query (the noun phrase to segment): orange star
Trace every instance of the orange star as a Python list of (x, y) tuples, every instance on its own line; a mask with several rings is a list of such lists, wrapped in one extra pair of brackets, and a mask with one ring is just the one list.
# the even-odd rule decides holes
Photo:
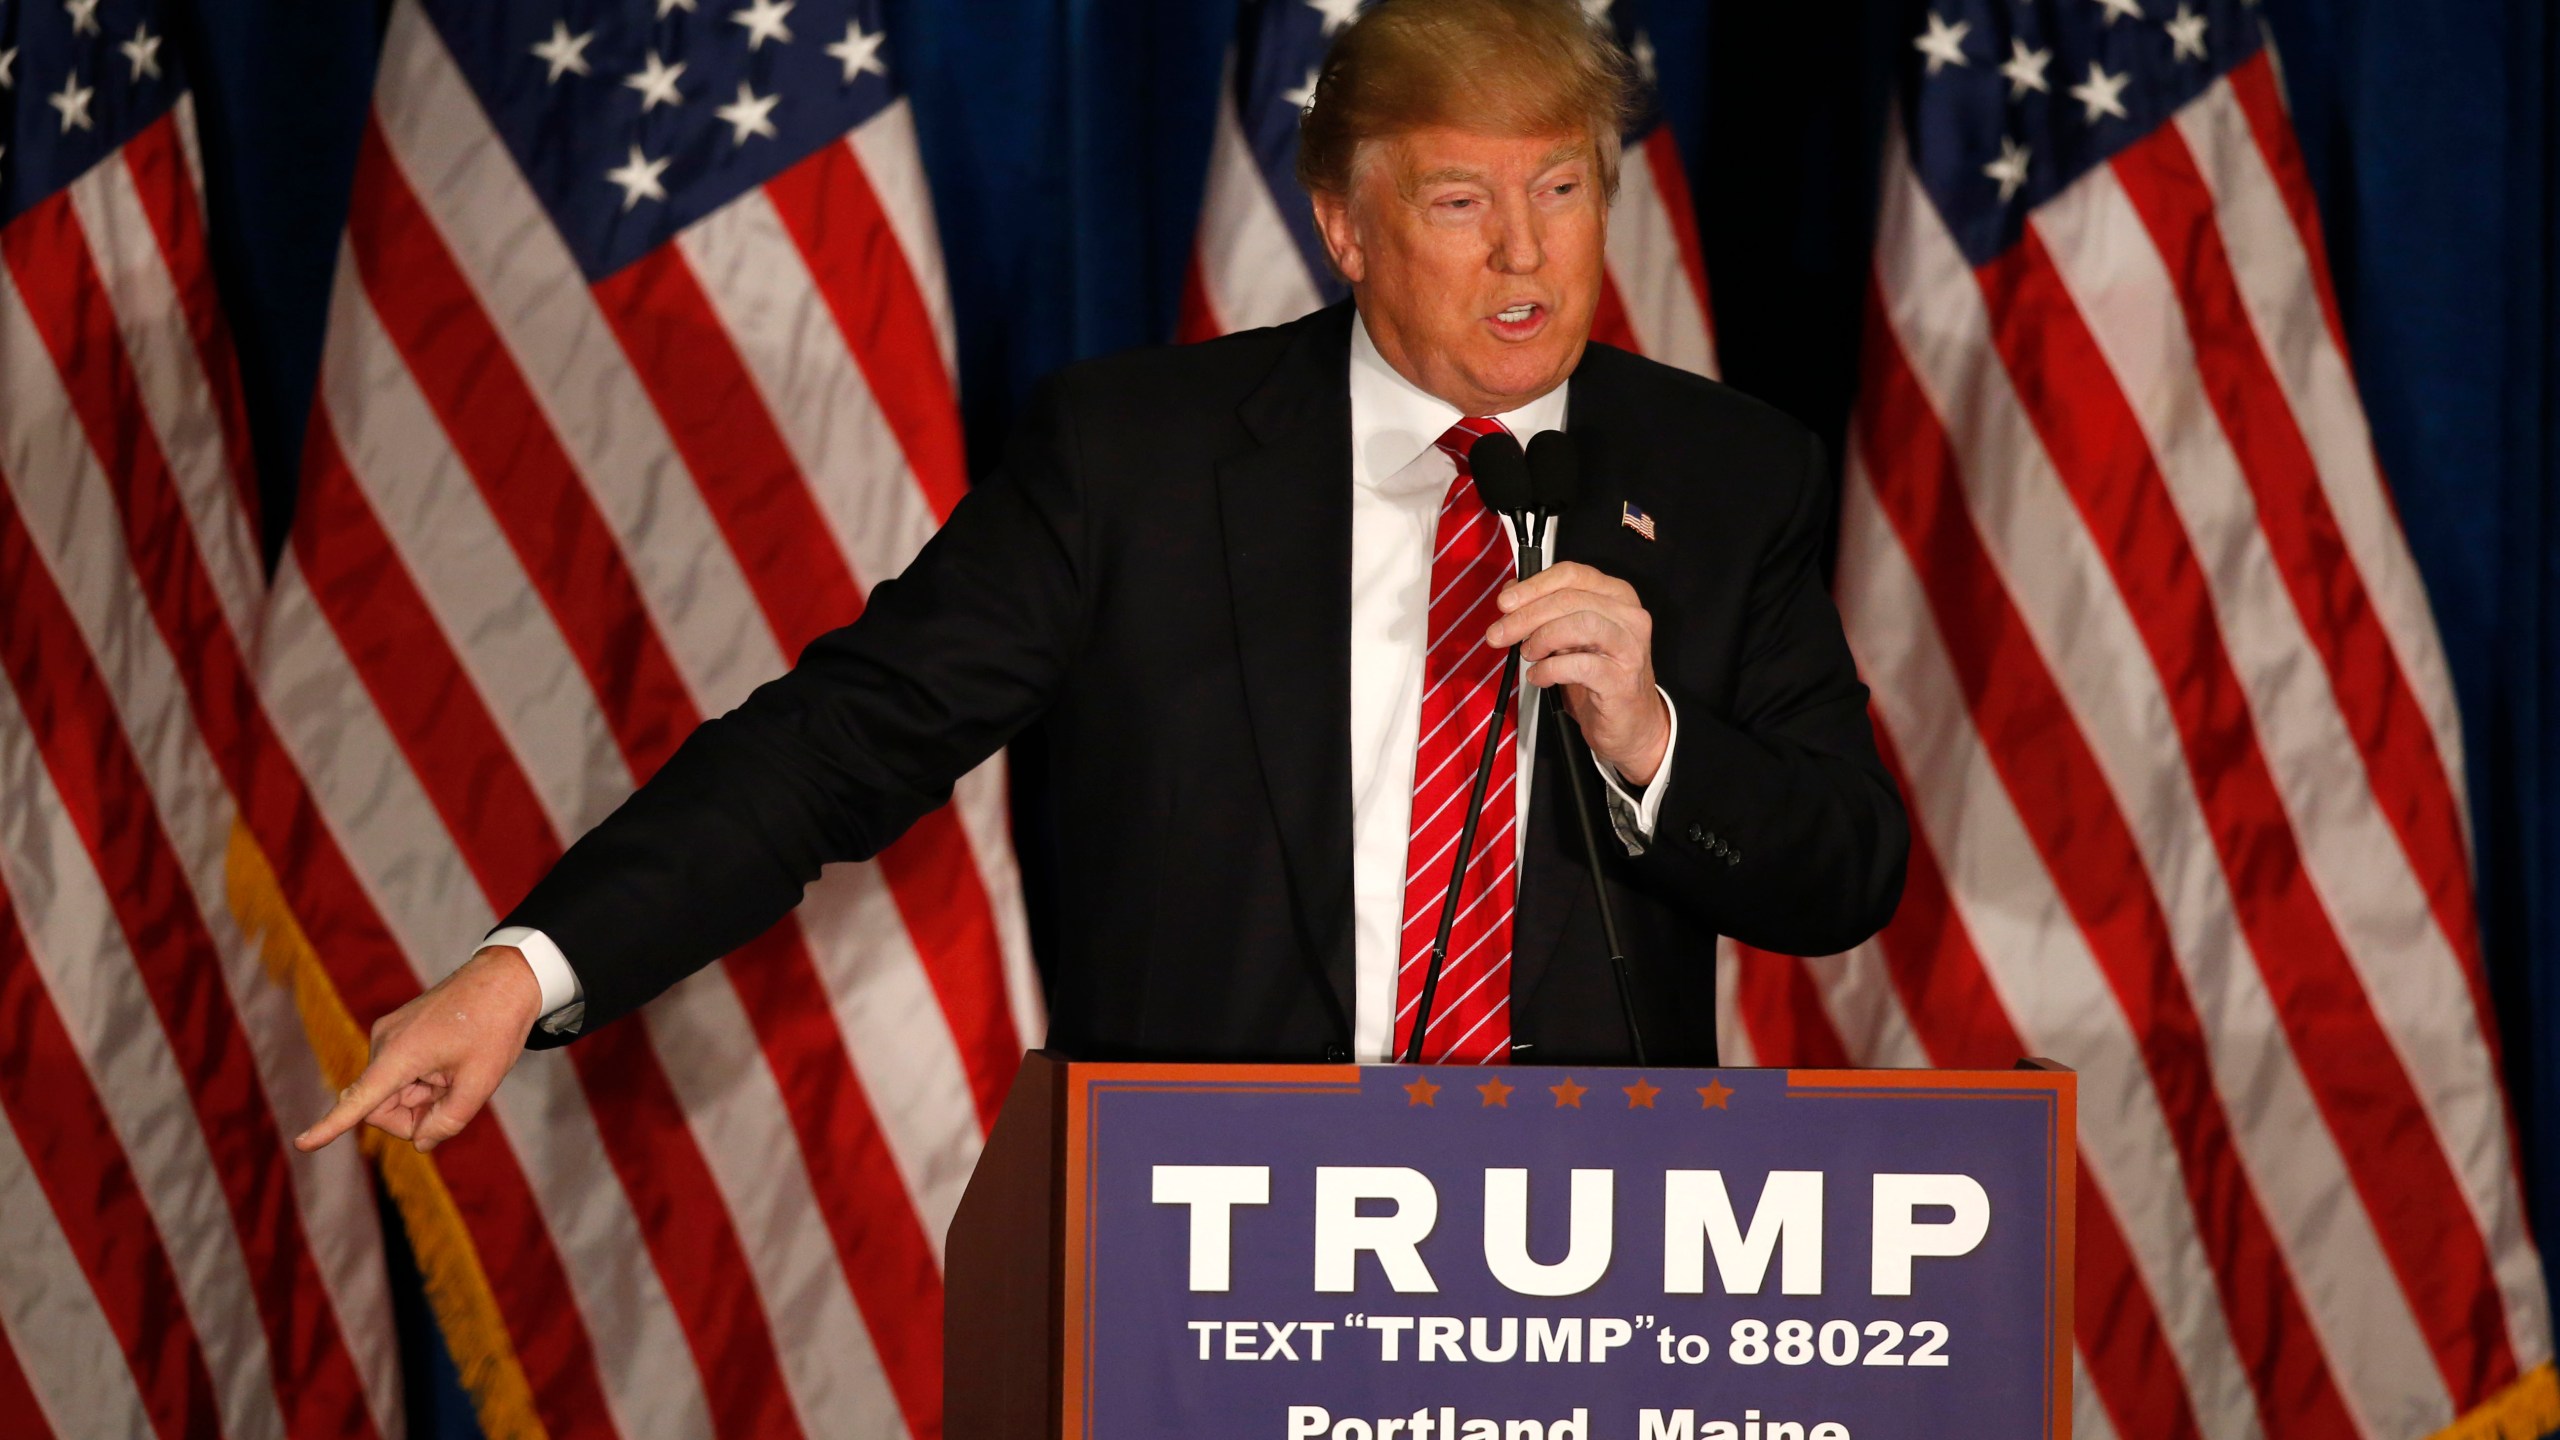
[(1587, 1093), (1587, 1088), (1577, 1084), (1568, 1076), (1562, 1083), (1549, 1088), (1556, 1098), (1557, 1108), (1581, 1108), (1582, 1097)]
[(1661, 1092), (1659, 1088), (1651, 1085), (1641, 1077), (1633, 1085), (1622, 1087), (1629, 1100), (1629, 1109), (1638, 1108), (1652, 1109), (1656, 1098)]
[(1507, 1108), (1508, 1096), (1516, 1089), (1494, 1077), (1476, 1087), (1483, 1099), (1483, 1105), (1487, 1108), (1498, 1107)]
[(1409, 1098), (1409, 1106), (1418, 1106), (1436, 1108), (1436, 1094), (1442, 1088), (1425, 1077), (1418, 1077), (1415, 1081), (1403, 1087)]
[(1702, 1108), (1710, 1108), (1722, 1110), (1728, 1109), (1728, 1101), (1735, 1092), (1718, 1081), (1713, 1081), (1707, 1086), (1697, 1088), (1702, 1098)]

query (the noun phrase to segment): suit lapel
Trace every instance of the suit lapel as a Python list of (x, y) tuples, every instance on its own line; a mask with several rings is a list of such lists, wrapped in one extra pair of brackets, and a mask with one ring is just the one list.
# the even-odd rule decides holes
[[(1590, 884), (1575, 822), (1567, 809), (1573, 797), (1557, 768), (1564, 763), (1549, 720), (1540, 716), (1526, 853), (1515, 925), (1513, 991), (1515, 1001), (1535, 994), (1560, 946), (1570, 916), (1589, 904)], [(1610, 372), (1622, 357), (1596, 344), (1588, 348), (1568, 391), (1566, 427), (1579, 450), (1581, 494), (1561, 517), (1554, 562), (1576, 561), (1630, 579), (1619, 524), (1625, 500), (1645, 504), (1617, 441), (1627, 433), (1616, 410)], [(1606, 813), (1591, 817), (1604, 845), (1615, 843)], [(1592, 775), (1589, 788), (1595, 809), (1601, 805), (1598, 776)]]
[(1349, 354), (1351, 307), (1341, 304), (1299, 323), (1293, 344), (1240, 412), (1259, 445), (1218, 467), (1219, 503), (1246, 702), (1265, 784), (1274, 810), (1303, 950), (1319, 965), (1347, 1046), (1355, 1003), (1350, 755), (1349, 584), (1351, 553)]

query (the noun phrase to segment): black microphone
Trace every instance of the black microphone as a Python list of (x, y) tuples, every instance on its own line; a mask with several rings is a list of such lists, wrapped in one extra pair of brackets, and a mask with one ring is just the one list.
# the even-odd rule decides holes
[[(1584, 772), (1589, 750), (1565, 713), (1561, 695), (1551, 695), (1543, 710), (1553, 721), (1560, 761), (1566, 773), (1632, 1054), (1639, 1067), (1649, 1063), (1633, 1000), (1630, 968), (1603, 873)], [(1542, 518), (1571, 506), (1579, 491), (1578, 452), (1572, 439), (1563, 431), (1547, 430), (1532, 437), (1524, 454), (1533, 510)], [(1536, 557), (1536, 551), (1525, 542), (1522, 547), (1523, 577), (1533, 572), (1526, 568)]]
[[(1447, 883), (1432, 950), (1417, 1000), (1416, 1015), (1404, 1056), (1405, 1064), (1419, 1063), (1462, 892), (1463, 885), (1494, 763), (1499, 755), (1502, 728), (1517, 681), (1519, 658), (1516, 645), (1507, 653), (1497, 684), (1495, 703), (1487, 725)], [(1533, 501), (1531, 474), (1520, 443), (1508, 430), (1497, 428), (1479, 437), (1469, 449), (1467, 464), (1479, 498), (1490, 512), (1513, 519), (1515, 534), (1531, 534)]]
[(1524, 459), (1534, 508), (1546, 515), (1558, 514), (1569, 507), (1578, 496), (1579, 484), (1578, 450), (1564, 431), (1549, 430), (1541, 432), (1530, 440)]
[(1514, 516), (1532, 509), (1533, 474), (1519, 441), (1508, 430), (1496, 429), (1478, 438), (1469, 450), (1469, 466), (1477, 493), (1488, 509), (1500, 515)]

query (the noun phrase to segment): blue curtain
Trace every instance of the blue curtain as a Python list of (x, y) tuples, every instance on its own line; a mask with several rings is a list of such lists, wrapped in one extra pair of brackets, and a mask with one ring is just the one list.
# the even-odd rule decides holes
[(2383, 0), (2269, 0), (2298, 123), (2323, 208), (2353, 358), (2380, 454), (2433, 603), (2461, 697), (2484, 927), (2527, 1164), (2528, 1196), (2546, 1252), (2560, 1236), (2560, 413), (2560, 95), (2560, 34), (2546, 0), (2404, 6)]
[[(2560, 38), (2545, 0), (2266, 0), (2307, 155), (2320, 190), (2351, 346), (2381, 456), (2431, 592), (2462, 698), (2484, 919), (2539, 1234), (2560, 1237), (2560, 434), (2560, 213)], [(1220, 0), (891, 0), (891, 58), (911, 89), (948, 257), (973, 453), (989, 455), (1027, 385), (1065, 361), (1169, 336), (1196, 215), (1231, 5)], [(1649, 0), (1665, 109), (1690, 160), (1728, 377), (1838, 438), (1851, 400), (1885, 78), (1920, 24), (1923, 0), (1870, 0), (1858, 6)], [(205, 0), (193, 35), (218, 267), (242, 352), (272, 539), (285, 520), (380, 20), (374, 7), (289, 0)], [(411, 1279), (402, 1293), (418, 1436), (476, 1433)]]

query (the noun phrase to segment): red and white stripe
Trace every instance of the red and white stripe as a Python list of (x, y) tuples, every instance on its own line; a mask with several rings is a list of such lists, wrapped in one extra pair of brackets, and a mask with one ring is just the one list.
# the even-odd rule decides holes
[[(604, 281), (586, 284), (433, 27), (408, 3), (394, 7), (339, 272), (298, 511), (264, 635), (259, 681), (278, 719), (277, 750), (319, 805), (276, 868), (359, 1018), (369, 1019), (450, 970), (564, 847), (655, 769), (699, 720), (731, 708), (908, 561), (964, 491), (949, 304), (909, 114), (903, 102)], [(480, 1130), (435, 1155), (464, 1215), (542, 1422), (557, 1434), (934, 1435), (940, 1430), (940, 1262), (944, 1231), (1020, 1055), (1045, 1029), (1009, 845), (1000, 759), (871, 865), (832, 867), (792, 919), (627, 1022), (519, 1064)]]
[(1642, 139), (1622, 152), (1619, 193), (1610, 212), (1605, 281), (1593, 328), (1593, 338), (1702, 375), (1715, 376), (1718, 370), (1708, 303), (1709, 294), (1696, 214), (1677, 142), (1667, 124), (1658, 124)]
[(1256, 162), (1239, 116), (1231, 51), (1214, 121), (1206, 189), (1180, 316), (1178, 339), (1188, 342), (1285, 323), (1319, 308), (1326, 299), (1277, 207), (1310, 203), (1294, 186), (1277, 191)]
[(0, 979), (0, 1264), (0, 1409), (13, 1433), (289, 1436), (400, 1435), (400, 1383), (373, 1192), (352, 1148), (302, 1157), (283, 1141), (330, 1099), (292, 1003), (228, 912), (226, 862), (250, 777), (242, 740), (256, 706), (239, 659), (264, 592), (236, 371), (209, 267), (187, 100), (0, 234), (0, 591)]
[(2539, 1262), (2527, 1232), (2474, 924), (2456, 720), (2444, 657), (2371, 451), (2330, 296), (2319, 234), (2269, 56), (2261, 53), (2161, 127), (2033, 212), (2022, 241), (1983, 267), (1969, 265), (1891, 137), (1859, 410), (1848, 456), (1838, 594), (1915, 827), (1910, 882), (1894, 925), (1850, 956), (1812, 962), (1729, 953), (1733, 1061), (1991, 1066), (2045, 1054), (2082, 1070), (2079, 1312), (2080, 1413), (2093, 1434), (2422, 1437), (2441, 1431), (2553, 1357)]

